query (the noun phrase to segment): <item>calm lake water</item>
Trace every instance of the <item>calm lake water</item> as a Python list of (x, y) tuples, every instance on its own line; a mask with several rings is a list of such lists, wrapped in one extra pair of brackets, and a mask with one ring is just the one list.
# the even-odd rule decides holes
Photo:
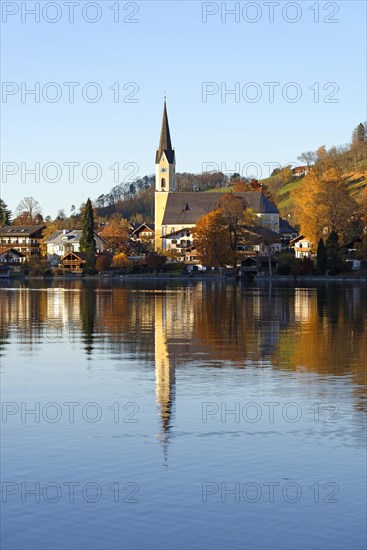
[(361, 549), (366, 547), (366, 429), (367, 293), (365, 285), (322, 284), (308, 288), (276, 285), (248, 286), (218, 281), (189, 281), (185, 282), (129, 282), (90, 284), (83, 282), (0, 284), (0, 346), (2, 373), (2, 546), (3, 550), (98, 549)]

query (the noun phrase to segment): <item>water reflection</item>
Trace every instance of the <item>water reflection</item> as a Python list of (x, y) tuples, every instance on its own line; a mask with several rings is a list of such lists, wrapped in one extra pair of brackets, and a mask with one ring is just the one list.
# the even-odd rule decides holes
[(62, 339), (66, 342), (81, 342), (86, 355), (92, 361), (106, 352), (118, 360), (123, 355), (140, 359), (149, 365), (155, 366), (157, 403), (161, 412), (161, 441), (166, 441), (169, 430), (175, 383), (175, 370), (181, 365), (194, 362), (196, 366), (216, 365), (220, 367), (229, 363), (238, 368), (254, 365), (296, 371), (308, 371), (323, 375), (350, 376), (355, 388), (356, 406), (365, 407), (365, 369), (367, 353), (367, 297), (365, 285), (323, 285), (313, 288), (270, 286), (244, 286), (217, 281), (207, 282), (189, 282), (185, 285), (172, 282), (141, 282), (116, 284), (86, 284), (82, 281), (72, 281), (61, 287), (34, 283), (23, 286), (2, 286), (0, 290), (0, 352), (6, 355), (6, 346), (10, 339), (16, 340), (35, 355), (41, 345)]

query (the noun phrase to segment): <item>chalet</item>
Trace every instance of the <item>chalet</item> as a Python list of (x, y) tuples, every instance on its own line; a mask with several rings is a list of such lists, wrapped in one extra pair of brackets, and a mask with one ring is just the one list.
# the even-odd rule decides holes
[(61, 260), (62, 266), (66, 269), (75, 274), (81, 274), (83, 273), (87, 255), (84, 253), (71, 251), (66, 254)]
[(131, 239), (135, 241), (154, 241), (154, 224), (143, 223), (141, 224), (131, 224)]
[(11, 248), (23, 254), (25, 259), (28, 260), (33, 256), (40, 254), (40, 242), (45, 225), (36, 225), (32, 226), (5, 226), (0, 229), (0, 246)]
[(0, 246), (0, 264), (17, 264), (24, 263), (24, 262), (26, 258), (24, 254), (13, 248), (5, 247), (4, 246)]
[[(47, 247), (47, 260), (52, 264), (57, 266), (60, 261), (60, 259), (70, 252), (80, 252), (80, 241), (82, 233), (82, 230), (70, 230), (64, 229), (55, 231), (49, 238), (44, 241)], [(95, 233), (96, 248), (98, 253), (104, 251), (104, 240)]]

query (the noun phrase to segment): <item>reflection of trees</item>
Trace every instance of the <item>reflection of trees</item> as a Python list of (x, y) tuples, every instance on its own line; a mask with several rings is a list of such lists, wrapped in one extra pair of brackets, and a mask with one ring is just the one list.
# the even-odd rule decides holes
[(96, 293), (94, 288), (87, 287), (80, 294), (80, 312), (81, 328), (83, 336), (83, 341), (85, 345), (85, 350), (87, 355), (91, 355), (93, 350), (93, 345), (95, 326), (96, 304)]
[[(215, 280), (204, 282), (190, 281), (187, 286), (173, 282), (133, 282), (115, 286), (104, 283), (99, 286), (92, 283), (87, 285), (81, 281), (64, 282), (65, 289), (46, 289), (43, 282), (39, 282), (40, 290), (32, 291), (25, 288), (19, 291), (1, 290), (0, 309), (0, 344), (2, 351), (11, 335), (27, 346), (23, 350), (35, 352), (37, 346), (43, 343), (42, 330), (50, 323), (74, 327), (74, 336), (81, 338), (88, 356), (95, 352), (142, 361), (151, 366), (155, 358), (157, 367), (157, 319), (164, 319), (162, 341), (168, 364), (178, 366), (189, 361), (203, 362), (214, 360), (234, 362), (236, 366), (243, 367), (249, 362), (266, 361), (275, 368), (294, 370), (305, 370), (321, 374), (338, 376), (350, 375), (361, 397), (365, 380), (365, 366), (367, 354), (367, 320), (366, 313), (367, 291), (364, 285), (321, 284), (316, 288), (295, 288), (265, 285), (248, 287)], [(171, 383), (170, 369), (162, 370), (162, 384), (158, 384), (161, 402), (170, 407), (169, 395)], [(158, 313), (157, 306), (164, 303), (164, 315)], [(98, 351), (95, 344), (98, 339)]]

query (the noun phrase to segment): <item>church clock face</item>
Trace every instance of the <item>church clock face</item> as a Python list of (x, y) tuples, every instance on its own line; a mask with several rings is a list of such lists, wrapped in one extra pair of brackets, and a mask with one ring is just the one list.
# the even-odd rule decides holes
[(163, 167), (161, 170), (162, 173), (165, 173), (166, 172), (166, 168)]

